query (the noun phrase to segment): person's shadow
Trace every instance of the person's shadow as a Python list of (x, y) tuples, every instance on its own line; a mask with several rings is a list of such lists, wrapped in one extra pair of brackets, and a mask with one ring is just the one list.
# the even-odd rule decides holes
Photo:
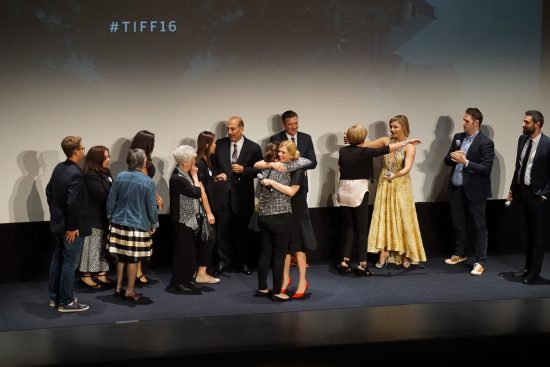
[(44, 210), (39, 189), (37, 186), (40, 178), (40, 164), (37, 151), (22, 151), (17, 158), (17, 163), (23, 175), (16, 181), (10, 200), (10, 218), (12, 222), (41, 221), (45, 220)]
[(339, 177), (338, 152), (340, 148), (339, 141), (343, 142), (343, 133), (339, 136), (334, 133), (328, 133), (320, 136), (317, 142), (317, 147), (325, 147), (324, 152), (326, 153), (319, 154), (320, 158), (318, 159), (319, 173), (323, 178), (320, 190), (319, 199), (319, 204), (322, 208), (324, 206), (331, 207), (338, 206), (335, 194), (338, 186)]
[(418, 169), (425, 175), (423, 186), (423, 191), (424, 201), (430, 202), (435, 201), (446, 201), (448, 198), (448, 182), (450, 173), (450, 169), (446, 167), (443, 160), (450, 147), (452, 136), (452, 132), (454, 128), (454, 122), (450, 116), (440, 116), (437, 121), (435, 126), (434, 133), (435, 137), (432, 141), (428, 150), (423, 150), (424, 158), (421, 162), (417, 164)]
[[(506, 179), (505, 170), (504, 159), (502, 155), (495, 148), (495, 157), (493, 163), (491, 174), (491, 186), (492, 198), (497, 199), (501, 198), (504, 194), (503, 192), (501, 196), (500, 189), (501, 185)], [(494, 142), (494, 129), (490, 125), (482, 124), (480, 128), (481, 132), (488, 137)]]
[(110, 151), (111, 161), (110, 171), (114, 179), (118, 173), (127, 170), (128, 165), (126, 161), (131, 144), (130, 140), (126, 138), (120, 138), (112, 144)]
[[(370, 180), (369, 195), (369, 203), (373, 204), (376, 196), (377, 188), (377, 184), (373, 183), (377, 183), (381, 172), (383, 167), (383, 154), (382, 156), (374, 157), (373, 160), (373, 176)], [(389, 135), (387, 122), (381, 121), (377, 121), (369, 125), (368, 130), (369, 131), (368, 140), (372, 141), (385, 136)]]

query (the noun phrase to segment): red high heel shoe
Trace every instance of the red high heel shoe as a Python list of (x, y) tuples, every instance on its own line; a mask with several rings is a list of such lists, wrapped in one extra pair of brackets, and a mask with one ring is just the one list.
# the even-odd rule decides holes
[(292, 283), (292, 281), (290, 277), (288, 283), (286, 287), (282, 287), (281, 290), (281, 294), (286, 294), (286, 290)]
[(295, 299), (299, 299), (304, 297), (308, 288), (309, 288), (308, 282), (306, 280), (306, 284), (305, 287), (304, 292), (300, 293), (295, 293), (291, 298)]

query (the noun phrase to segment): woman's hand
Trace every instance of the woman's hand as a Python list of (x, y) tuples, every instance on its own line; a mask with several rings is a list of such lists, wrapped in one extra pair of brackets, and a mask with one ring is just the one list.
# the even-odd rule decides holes
[(259, 182), (264, 186), (271, 186), (273, 182), (273, 180), (266, 178), (264, 179), (263, 179)]
[(215, 223), (215, 218), (212, 212), (208, 212), (210, 213), (207, 213), (207, 219), (209, 224), (214, 225)]
[(161, 196), (157, 193), (155, 193), (155, 197), (158, 208), (161, 209), (163, 208), (164, 202)]
[(285, 172), (286, 170), (286, 168), (284, 164), (280, 162), (270, 162), (269, 164), (270, 168), (274, 169), (280, 172)]

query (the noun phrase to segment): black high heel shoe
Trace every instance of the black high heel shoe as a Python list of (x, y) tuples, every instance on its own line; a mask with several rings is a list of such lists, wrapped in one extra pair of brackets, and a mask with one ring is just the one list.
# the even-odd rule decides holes
[[(100, 284), (96, 283), (90, 274), (86, 275), (82, 275), (80, 281), (80, 283), (86, 287), (96, 290), (102, 290), (104, 287)], [(90, 280), (90, 281), (94, 283), (95, 284), (90, 284), (88, 283), (84, 280), (85, 278)]]
[(341, 274), (344, 275), (352, 272), (352, 269), (350, 265), (350, 260), (348, 259), (343, 259), (341, 263), (339, 264), (338, 269)]
[(357, 266), (356, 270), (356, 274), (359, 276), (373, 276), (375, 275), (368, 267), (367, 263), (361, 263)]

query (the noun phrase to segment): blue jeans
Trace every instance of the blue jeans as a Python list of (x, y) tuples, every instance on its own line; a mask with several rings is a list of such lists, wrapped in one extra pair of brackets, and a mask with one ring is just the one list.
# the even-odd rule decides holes
[(78, 266), (80, 260), (84, 239), (83, 237), (79, 237), (71, 244), (65, 241), (64, 236), (55, 235), (55, 244), (50, 266), (49, 275), (49, 284), (48, 284), (50, 300), (56, 301), (59, 306), (64, 306), (74, 301), (74, 284), (75, 272)]

